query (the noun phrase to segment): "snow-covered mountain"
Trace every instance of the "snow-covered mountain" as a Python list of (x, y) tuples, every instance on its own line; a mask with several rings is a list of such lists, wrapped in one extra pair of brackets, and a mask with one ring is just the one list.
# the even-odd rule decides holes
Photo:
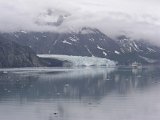
[(23, 45), (26, 45), (33, 49), (36, 53), (41, 54), (54, 54), (82, 56), (93, 56), (111, 59), (112, 60), (117, 61), (121, 64), (130, 64), (135, 61), (143, 63), (154, 63), (159, 62), (160, 58), (160, 48), (144, 41), (130, 40), (132, 39), (125, 37), (127, 36), (122, 36), (116, 37), (118, 38), (114, 40), (109, 37), (97, 29), (94, 29), (85, 27), (76, 32), (61, 33), (49, 32), (29, 32), (23, 31), (11, 33), (5, 33), (1, 34), (7, 39), (9, 39), (17, 42)]
[(157, 46), (151, 43), (144, 40), (135, 40), (130, 38), (123, 35), (122, 35), (118, 37), (117, 38), (116, 42), (118, 43), (121, 48), (120, 48), (122, 53), (122, 57), (123, 56), (121, 60), (123, 61), (128, 60), (130, 64), (130, 61), (136, 61), (144, 63), (155, 63), (159, 62), (160, 58), (160, 47)]

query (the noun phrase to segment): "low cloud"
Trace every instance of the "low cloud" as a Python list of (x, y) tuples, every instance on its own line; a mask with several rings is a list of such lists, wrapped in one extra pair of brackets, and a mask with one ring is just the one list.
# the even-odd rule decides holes
[(127, 34), (132, 37), (137, 38), (150, 39), (156, 43), (160, 43), (158, 39), (160, 36), (160, 16), (159, 12), (160, 8), (159, 9), (160, 2), (157, 0), (134, 0), (136, 1), (128, 0), (80, 0), (38, 0), (0, 0), (0, 32), (11, 32), (20, 30), (37, 31), (55, 31), (64, 32), (70, 30), (77, 30), (80, 28), (85, 26), (98, 28), (108, 35), (114, 37), (120, 34)]

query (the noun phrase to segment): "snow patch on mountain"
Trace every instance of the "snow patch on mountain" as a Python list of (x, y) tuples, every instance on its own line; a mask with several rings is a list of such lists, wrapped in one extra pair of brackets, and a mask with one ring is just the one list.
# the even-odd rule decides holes
[(88, 47), (85, 45), (85, 47), (89, 53), (90, 55), (94, 56)]
[(97, 48), (101, 50), (105, 50), (105, 49), (101, 47), (98, 45), (97, 44)]
[(17, 38), (19, 38), (19, 36), (15, 34), (14, 36)]
[(53, 45), (57, 45), (56, 44), (58, 41), (59, 40), (55, 40), (53, 44)]
[(147, 49), (151, 52), (157, 52), (151, 48), (147, 47)]
[(116, 54), (120, 54), (120, 52), (116, 51), (115, 52)]
[(156, 63), (158, 61), (156, 60), (142, 56), (138, 56), (141, 58), (145, 60), (146, 62), (151, 63)]
[(93, 42), (94, 42), (94, 39), (92, 38), (88, 39)]
[(72, 45), (72, 43), (68, 42), (65, 40), (61, 42), (63, 42), (63, 43), (67, 44)]
[(103, 51), (103, 53), (106, 57), (107, 55), (107, 53)]
[(69, 37), (69, 41), (70, 40), (74, 42), (77, 42), (79, 39), (78, 38), (74, 36), (75, 37)]
[(139, 50), (139, 48), (135, 42), (133, 42), (134, 45), (137, 50)]

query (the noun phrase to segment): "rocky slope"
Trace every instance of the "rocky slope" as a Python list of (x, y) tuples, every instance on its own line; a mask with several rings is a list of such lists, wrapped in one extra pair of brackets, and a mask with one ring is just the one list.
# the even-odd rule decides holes
[(12, 41), (10, 41), (6, 39), (1, 36), (0, 37), (0, 67), (22, 67), (39, 66), (40, 64), (38, 58), (37, 56), (36, 58), (36, 55), (30, 48), (25, 46), (21, 46), (16, 43)]
[(5, 37), (0, 36), (0, 68), (17, 67), (29, 67), (46, 66), (63, 66), (63, 61), (58, 60), (54, 59), (43, 59), (36, 56), (35, 52), (30, 48), (26, 46), (23, 46), (18, 44), (13, 41), (3, 38)]

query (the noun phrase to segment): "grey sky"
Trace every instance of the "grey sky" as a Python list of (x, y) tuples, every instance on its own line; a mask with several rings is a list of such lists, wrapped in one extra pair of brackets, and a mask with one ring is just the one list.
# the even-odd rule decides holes
[[(72, 30), (72, 29), (76, 30), (84, 26), (95, 27), (110, 35), (114, 36), (122, 33), (126, 33), (130, 35), (130, 36), (139, 37), (150, 39), (154, 39), (157, 43), (160, 36), (160, 1), (158, 0), (0, 0), (0, 31), (14, 31), (22, 29), (29, 30), (34, 30), (38, 31), (45, 30), (49, 30), (64, 31), (69, 29)], [(58, 27), (48, 26), (39, 26), (34, 22), (38, 19), (43, 19), (47, 20), (47, 18), (40, 17), (41, 13), (45, 13), (46, 9), (53, 9), (51, 10), (61, 11), (60, 14), (65, 13), (70, 15), (64, 20), (63, 24)], [(58, 13), (55, 15), (55, 19), (57, 19)]]

